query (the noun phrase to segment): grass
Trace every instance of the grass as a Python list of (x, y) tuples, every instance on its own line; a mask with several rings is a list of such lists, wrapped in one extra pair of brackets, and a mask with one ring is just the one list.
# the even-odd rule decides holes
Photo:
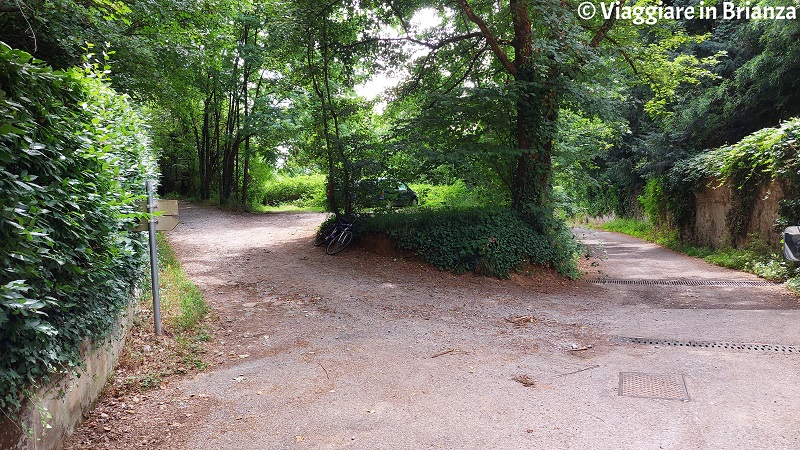
[(299, 206), (292, 204), (282, 204), (277, 206), (263, 205), (251, 205), (249, 209), (251, 212), (258, 213), (269, 213), (292, 212), (324, 212), (326, 208), (319, 206)]
[(175, 375), (204, 370), (208, 365), (205, 359), (207, 343), (210, 339), (207, 323), (211, 312), (198, 287), (187, 277), (173, 251), (162, 234), (157, 234), (159, 264), (159, 278), (163, 336), (154, 336), (153, 331), (152, 294), (149, 270), (144, 290), (135, 320), (121, 357), (118, 372), (126, 373), (124, 379), (113, 388), (119, 391), (137, 391), (142, 392), (159, 387), (164, 380)]
[(162, 318), (166, 327), (176, 333), (176, 338), (184, 338), (188, 335), (205, 334), (203, 320), (208, 316), (209, 310), (198, 287), (188, 278), (182, 269), (176, 255), (164, 238), (162, 234), (158, 234), (157, 240), (159, 259), (159, 273), (160, 295), (162, 310)]
[(622, 218), (617, 218), (599, 226), (601, 229), (618, 232), (643, 239), (691, 256), (701, 258), (716, 265), (737, 270), (748, 272), (771, 281), (786, 281), (789, 289), (800, 294), (800, 272), (796, 265), (785, 260), (782, 254), (772, 247), (762, 241), (754, 240), (747, 246), (743, 248), (729, 248), (713, 249), (693, 246), (683, 243), (680, 239), (677, 231), (657, 227), (648, 222), (642, 220)]

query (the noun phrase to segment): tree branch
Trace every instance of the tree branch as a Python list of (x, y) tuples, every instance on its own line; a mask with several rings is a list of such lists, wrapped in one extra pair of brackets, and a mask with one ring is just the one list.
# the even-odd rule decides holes
[(486, 24), (483, 19), (476, 15), (466, 0), (458, 0), (459, 4), (471, 22), (478, 26), (492, 51), (500, 61), (506, 70), (513, 75), (517, 74), (518, 70), (517, 66), (510, 61), (507, 55), (500, 46), (497, 40), (493, 35)]
[(350, 44), (343, 47), (349, 49), (361, 45), (363, 45), (375, 42), (410, 42), (433, 50), (437, 50), (449, 44), (465, 40), (483, 36), (481, 32), (475, 32), (464, 35), (454, 36), (435, 43), (426, 42), (409, 36), (396, 38), (382, 38), (380, 37), (370, 38)]
[(406, 34), (406, 35), (410, 34), (410, 28), (409, 24), (403, 17), (400, 11), (396, 7), (393, 1), (389, 1), (389, 5), (396, 18), (399, 20), (402, 27)]
[(612, 12), (610, 18), (604, 21), (604, 22), (591, 40), (589, 44), (590, 48), (595, 48), (605, 39), (608, 32), (613, 26), (616, 21), (616, 15), (614, 12), (614, 8), (621, 8), (625, 4), (626, 0), (622, 0), (618, 3), (614, 3), (612, 6)]
[[(470, 58), (468, 62), (468, 66), (464, 72), (452, 85), (439, 93), (442, 95), (446, 95), (453, 91), (458, 86), (472, 73), (480, 56), (491, 49), (485, 46), (476, 51)], [(435, 99), (423, 109), (431, 109), (438, 101)], [(444, 82), (437, 90), (445, 86), (448, 82)]]
[(626, 51), (622, 49), (621, 45), (615, 40), (607, 36), (606, 35), (605, 40), (609, 41), (613, 45), (615, 45), (622, 55), (626, 61), (631, 67), (635, 75), (639, 74), (637, 69), (633, 60), (630, 56)]

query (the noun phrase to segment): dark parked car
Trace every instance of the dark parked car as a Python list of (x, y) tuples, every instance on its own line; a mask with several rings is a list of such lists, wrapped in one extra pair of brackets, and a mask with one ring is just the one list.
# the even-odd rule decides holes
[(406, 184), (397, 180), (385, 179), (374, 179), (372, 180), (361, 180), (356, 183), (355, 201), (359, 206), (368, 207), (374, 207), (388, 204), (395, 207), (412, 206), (418, 205), (418, 195)]

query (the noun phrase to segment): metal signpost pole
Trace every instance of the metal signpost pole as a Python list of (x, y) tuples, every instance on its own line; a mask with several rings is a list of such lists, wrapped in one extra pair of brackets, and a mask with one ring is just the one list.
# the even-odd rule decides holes
[(154, 190), (152, 181), (147, 181), (146, 186), (148, 197), (147, 209), (150, 216), (148, 225), (149, 235), (151, 274), (153, 298), (153, 307), (155, 334), (161, 336), (161, 324), (160, 301), (158, 275), (158, 266), (156, 236), (156, 218), (153, 216), (156, 206), (154, 199)]

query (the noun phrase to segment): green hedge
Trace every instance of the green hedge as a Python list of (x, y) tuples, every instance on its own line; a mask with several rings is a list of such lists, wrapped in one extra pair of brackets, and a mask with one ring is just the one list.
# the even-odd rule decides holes
[(114, 92), (98, 75), (80, 70), (54, 71), (22, 51), (15, 51), (0, 42), (0, 241), (0, 263), (3, 269), (0, 279), (0, 409), (13, 413), (20, 405), (22, 389), (46, 384), (53, 376), (81, 366), (80, 345), (87, 337), (101, 342), (130, 302), (132, 289), (139, 283), (146, 249), (144, 240), (138, 234), (127, 231), (136, 214), (132, 202), (142, 198), (144, 180), (156, 176), (155, 159), (148, 147), (142, 120), (124, 97)]
[(303, 175), (290, 177), (280, 176), (272, 180), (266, 181), (258, 191), (263, 194), (262, 205), (277, 206), (290, 204), (300, 207), (325, 207), (325, 190), (326, 176), (319, 174), (315, 175)]
[(579, 274), (575, 261), (579, 248), (571, 232), (566, 226), (555, 221), (546, 221), (553, 225), (545, 232), (539, 231), (514, 212), (505, 208), (443, 209), (420, 209), (410, 211), (387, 211), (359, 217), (357, 227), (363, 233), (386, 233), (394, 239), (399, 247), (416, 251), (427, 262), (440, 268), (459, 273), (470, 270), (491, 276), (508, 277), (511, 271), (518, 269), (525, 263), (556, 268), (562, 275), (575, 279)]
[(409, 187), (415, 191), (418, 197), (420, 205), (434, 207), (444, 206), (452, 208), (464, 209), (467, 208), (479, 208), (496, 202), (485, 188), (477, 187), (468, 188), (462, 180), (458, 180), (452, 184), (444, 185), (437, 185), (421, 183), (409, 184)]

